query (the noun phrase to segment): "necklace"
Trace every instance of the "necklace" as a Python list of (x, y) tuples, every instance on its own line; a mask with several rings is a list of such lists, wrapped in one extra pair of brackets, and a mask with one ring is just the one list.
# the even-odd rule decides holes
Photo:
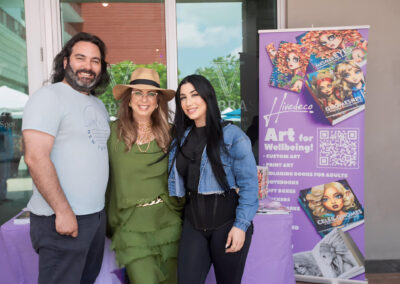
[[(140, 152), (143, 153), (147, 152), (149, 149), (151, 141), (155, 138), (154, 137), (152, 130), (152, 124), (150, 123), (143, 123), (138, 125), (138, 136), (136, 142), (136, 144)], [(143, 144), (147, 144), (147, 147), (144, 149), (141, 148), (140, 145), (145, 145)]]
[(136, 144), (140, 152), (143, 153), (147, 152), (149, 149), (151, 141), (147, 143), (147, 146), (145, 150), (141, 149), (139, 144), (137, 142)]
[(144, 132), (146, 133), (151, 132), (152, 128), (152, 124), (150, 123), (139, 123), (138, 127), (138, 131), (140, 132)]
[(152, 127), (151, 123), (148, 123), (144, 124), (139, 124), (138, 127), (137, 132), (137, 136), (136, 143), (139, 144), (145, 144), (153, 140), (154, 138), (153, 132), (152, 131)]

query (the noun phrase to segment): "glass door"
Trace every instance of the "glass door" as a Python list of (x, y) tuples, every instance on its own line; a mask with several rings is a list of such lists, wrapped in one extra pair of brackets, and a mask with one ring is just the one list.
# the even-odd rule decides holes
[(22, 112), (28, 97), (27, 52), (25, 22), (25, 13), (23, 0), (15, 0), (13, 1), (0, 1), (0, 225), (8, 220), (19, 212), (25, 207), (32, 193), (32, 182), (26, 165), (23, 158), (22, 139), (21, 131), (22, 121)]
[(115, 118), (117, 110), (117, 103), (112, 96), (112, 88), (117, 84), (124, 84), (129, 83), (130, 76), (133, 70), (139, 67), (146, 67), (156, 69), (160, 76), (162, 89), (167, 87), (166, 38), (165, 21), (165, 6), (164, 1), (110, 1), (106, 3), (99, 1), (60, 0), (62, 37), (63, 44), (75, 34), (82, 31), (94, 34), (99, 37), (105, 42), (107, 49), (107, 60), (110, 65), (109, 69), (111, 77), (111, 83), (104, 94), (99, 97), (105, 105), (111, 117)]
[(112, 87), (116, 84), (128, 82), (131, 72), (139, 66), (147, 66), (157, 69), (161, 76), (161, 86), (176, 89), (178, 79), (193, 73), (203, 74), (212, 82), (217, 91), (220, 107), (226, 118), (241, 126), (251, 138), (257, 153), (258, 125), (254, 125), (258, 112), (258, 29), (272, 29), (284, 23), (284, 17), (277, 17), (285, 14), (284, 0), (219, 0), (213, 1), (191, 0), (122, 0), (118, 1), (40, 0), (0, 0), (0, 181), (0, 225), (25, 207), (31, 194), (32, 184), (27, 168), (24, 162), (21, 139), (21, 119), (28, 92), (32, 93), (43, 85), (49, 83), (53, 57), (61, 50), (61, 45), (77, 32), (84, 31), (96, 34), (105, 41), (108, 49), (107, 59), (110, 64), (112, 82), (105, 94), (101, 97), (112, 117), (116, 114), (117, 106), (111, 94)]
[(177, 22), (178, 67), (180, 80), (187, 75), (195, 73), (203, 75), (210, 80), (215, 89), (222, 116), (225, 120), (231, 121), (239, 126), (247, 133), (251, 140), (256, 159), (258, 155), (258, 30), (263, 29), (276, 29), (278, 24), (277, 3), (283, 1), (270, 0), (207, 1), (200, 0), (177, 0), (176, 6)]

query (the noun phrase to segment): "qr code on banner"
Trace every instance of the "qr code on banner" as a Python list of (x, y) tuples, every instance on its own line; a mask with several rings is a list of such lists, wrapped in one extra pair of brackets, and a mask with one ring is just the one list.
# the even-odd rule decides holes
[(348, 168), (359, 169), (359, 129), (343, 128), (345, 129), (318, 129), (318, 156), (317, 167), (330, 168)]

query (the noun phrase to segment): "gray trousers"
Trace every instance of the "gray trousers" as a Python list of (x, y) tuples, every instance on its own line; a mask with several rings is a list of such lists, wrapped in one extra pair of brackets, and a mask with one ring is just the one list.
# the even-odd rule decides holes
[(63, 284), (94, 283), (100, 271), (103, 257), (105, 238), (106, 218), (104, 210), (93, 214), (77, 216), (78, 226), (78, 237), (64, 236), (57, 233), (55, 229), (55, 215), (49, 216), (38, 216), (31, 213), (30, 222), (30, 234), (33, 247), (39, 255), (39, 275), (38, 284)]

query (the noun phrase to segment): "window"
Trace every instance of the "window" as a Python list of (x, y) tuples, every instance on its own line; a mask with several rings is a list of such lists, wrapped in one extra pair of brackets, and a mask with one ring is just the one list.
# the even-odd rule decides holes
[(28, 88), (25, 25), (24, 2), (21, 0), (15, 1), (4, 1), (0, 2), (0, 99), (0, 224), (2, 224), (20, 211), (25, 207), (32, 192), (32, 181), (29, 175), (28, 170), (23, 158), (21, 126), (22, 126), (22, 115), (24, 106), (28, 98)]
[[(279, 21), (282, 28), (283, 18), (277, 19), (278, 9), (284, 7), (284, 0), (218, 0), (214, 1), (190, 0), (125, 0), (104, 2), (93, 0), (80, 1), (76, 0), (43, 0), (38, 2), (34, 0), (24, 0), (27, 7), (26, 20), (23, 0), (0, 1), (0, 86), (1, 90), (0, 103), (0, 114), (4, 112), (0, 126), (0, 142), (1, 172), (0, 199), (6, 197), (9, 201), (0, 201), (0, 224), (17, 213), (26, 205), (31, 193), (31, 180), (23, 158), (21, 146), (21, 124), (22, 112), (28, 91), (27, 50), (29, 57), (29, 88), (30, 94), (44, 84), (48, 83), (53, 58), (60, 48), (62, 42), (66, 41), (79, 31), (94, 33), (104, 40), (108, 49), (107, 58), (113, 81), (102, 98), (111, 116), (116, 115), (117, 105), (112, 96), (111, 89), (116, 84), (129, 82), (131, 72), (138, 66), (147, 66), (157, 69), (160, 75), (162, 87), (166, 87), (175, 88), (178, 79), (193, 73), (203, 74), (210, 80), (216, 89), (221, 111), (225, 118), (239, 125), (250, 137), (254, 145), (254, 151), (257, 158), (258, 118), (258, 29), (276, 29)], [(16, 103), (18, 98), (19, 105), (6, 108), (6, 102)], [(26, 28), (28, 29), (28, 50), (26, 46)], [(3, 95), (5, 89), (8, 100)]]
[(145, 3), (137, 1), (119, 3), (115, 1), (110, 1), (106, 3), (100, 2), (93, 3), (93, 2), (62, 0), (61, 5), (62, 35), (62, 39), (64, 43), (67, 41), (75, 34), (82, 31), (91, 33), (97, 35), (105, 42), (108, 52), (106, 58), (110, 65), (109, 69), (111, 77), (111, 83), (104, 94), (99, 97), (105, 105), (110, 115), (115, 117), (117, 110), (117, 103), (114, 99), (112, 93), (112, 88), (117, 84), (126, 84), (130, 82), (130, 76), (133, 70), (139, 67), (146, 67), (156, 69), (160, 75), (161, 87), (166, 88), (167, 84), (166, 55), (165, 16), (165, 6), (163, 1), (158, 1), (149, 3)]
[(203, 75), (210, 80), (215, 89), (220, 109), (224, 119), (232, 121), (243, 129), (249, 136), (253, 144), (253, 149), (257, 158), (258, 120), (258, 29), (272, 29), (277, 28), (277, 0), (210, 1), (196, 1), (178, 0), (176, 6), (177, 24), (178, 60), (179, 79), (194, 73)]

